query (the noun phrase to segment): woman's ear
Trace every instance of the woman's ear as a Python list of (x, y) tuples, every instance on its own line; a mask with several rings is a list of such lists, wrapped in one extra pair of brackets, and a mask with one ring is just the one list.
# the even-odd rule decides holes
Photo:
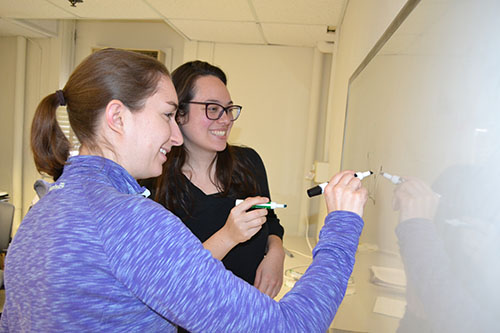
[(119, 100), (111, 100), (106, 107), (105, 114), (106, 124), (108, 128), (115, 132), (119, 133), (123, 133), (124, 126), (125, 122), (126, 112), (129, 109)]
[(177, 114), (176, 120), (178, 123), (179, 127), (186, 124), (187, 123), (189, 119), (188, 114), (187, 112), (181, 111), (179, 110)]

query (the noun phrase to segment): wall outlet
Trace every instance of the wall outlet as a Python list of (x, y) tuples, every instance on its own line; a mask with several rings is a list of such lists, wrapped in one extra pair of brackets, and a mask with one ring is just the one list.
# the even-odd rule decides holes
[(330, 175), (329, 168), (329, 163), (327, 162), (322, 162), (316, 161), (314, 162), (315, 168), (315, 174), (314, 181), (317, 183), (323, 183), (329, 181), (332, 175)]

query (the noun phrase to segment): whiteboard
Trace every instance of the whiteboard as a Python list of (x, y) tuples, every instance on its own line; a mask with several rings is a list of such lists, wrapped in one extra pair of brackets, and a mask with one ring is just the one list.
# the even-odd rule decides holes
[[(500, 311), (500, 181), (498, 177), (500, 162), (500, 1), (493, 0), (409, 1), (374, 49), (350, 79), (341, 168), (359, 171), (373, 170), (375, 175), (362, 180), (371, 195), (365, 211), (365, 225), (358, 254), (367, 249), (376, 250), (377, 255), (357, 270), (371, 270), (372, 265), (403, 270), (406, 277), (404, 292), (396, 292), (396, 288), (382, 288), (372, 279), (370, 293), (381, 300), (392, 299), (404, 305), (401, 315), (391, 315), (397, 323), (390, 330), (408, 331), (461, 332), (497, 330)], [(386, 312), (375, 309), (369, 331), (382, 331), (376, 316), (391, 316), (390, 309)], [(382, 176), (381, 171), (400, 176), (406, 181), (397, 186)]]

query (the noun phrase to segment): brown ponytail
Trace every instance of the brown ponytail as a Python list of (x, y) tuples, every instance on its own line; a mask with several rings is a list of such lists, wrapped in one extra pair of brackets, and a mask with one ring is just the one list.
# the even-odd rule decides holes
[(56, 181), (62, 173), (64, 165), (69, 155), (70, 143), (65, 136), (58, 123), (56, 117), (56, 110), (60, 103), (55, 93), (44, 98), (39, 104), (37, 108), (32, 122), (31, 131), (31, 147), (34, 157), (36, 167), (39, 172), (47, 174)]

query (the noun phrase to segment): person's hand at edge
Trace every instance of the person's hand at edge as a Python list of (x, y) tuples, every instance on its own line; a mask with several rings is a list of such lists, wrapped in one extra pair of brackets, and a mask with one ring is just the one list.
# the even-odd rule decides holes
[(362, 185), (360, 179), (354, 176), (354, 171), (348, 170), (337, 173), (333, 176), (324, 190), (324, 194), (328, 213), (339, 210), (353, 212), (361, 216), (363, 215), (364, 207), (368, 197), (368, 191)]

